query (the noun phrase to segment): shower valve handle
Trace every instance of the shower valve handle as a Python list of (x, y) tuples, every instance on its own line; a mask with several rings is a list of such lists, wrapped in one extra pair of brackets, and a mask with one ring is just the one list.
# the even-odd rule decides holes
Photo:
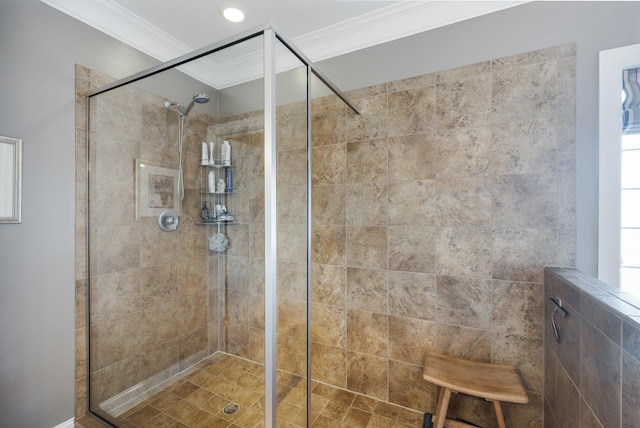
[(179, 222), (178, 215), (175, 211), (170, 210), (166, 210), (161, 212), (158, 218), (158, 225), (162, 231), (170, 232), (176, 230)]

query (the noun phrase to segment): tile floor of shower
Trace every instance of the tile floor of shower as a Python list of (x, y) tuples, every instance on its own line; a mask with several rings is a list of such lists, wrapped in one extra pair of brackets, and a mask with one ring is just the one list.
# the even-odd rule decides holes
[[(161, 428), (206, 427), (243, 428), (264, 427), (264, 366), (226, 353), (218, 352), (173, 379), (161, 390), (117, 417), (118, 426), (122, 428), (145, 427)], [(341, 427), (364, 428), (399, 428), (422, 427), (423, 417), (422, 413), (321, 383), (312, 381), (312, 427), (323, 428)], [(285, 428), (306, 427), (306, 383), (303, 378), (280, 371), (277, 377), (277, 426)], [(235, 414), (225, 414), (226, 405), (237, 403), (241, 407)]]

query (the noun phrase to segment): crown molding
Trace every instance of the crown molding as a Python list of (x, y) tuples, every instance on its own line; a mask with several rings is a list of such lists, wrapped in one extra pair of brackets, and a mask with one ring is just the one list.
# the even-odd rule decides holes
[(112, 0), (85, 0), (79, 1), (57, 0), (40, 0), (43, 2), (78, 20), (135, 48), (157, 59), (164, 61), (177, 57), (193, 50), (192, 48), (171, 36)]
[[(168, 61), (190, 52), (194, 51), (194, 49), (168, 34), (112, 0), (85, 0), (79, 1), (57, 0), (40, 0), (44, 3), (154, 58), (162, 62)], [(195, 62), (179, 67), (179, 69), (194, 78), (208, 85), (218, 89), (222, 83), (211, 77), (222, 75), (214, 62), (205, 58)]]
[[(294, 44), (312, 61), (319, 61), (465, 20), (523, 4), (530, 1), (504, 1), (401, 1), (361, 15), (291, 39)], [(115, 38), (162, 62), (190, 53), (194, 49), (131, 12), (113, 0), (85, 0), (79, 1), (57, 0), (41, 0), (42, 2)], [(262, 71), (262, 56), (260, 52), (249, 52), (236, 56), (217, 55), (216, 61), (206, 57), (179, 67), (181, 71), (219, 90), (261, 77)], [(297, 64), (282, 53), (277, 60), (278, 72), (293, 68)]]
[(497, 1), (402, 1), (358, 16), (292, 39), (295, 44), (313, 61), (318, 61), (427, 31), (458, 22), (523, 4), (531, 0), (519, 0), (511, 1), (499, 0)]

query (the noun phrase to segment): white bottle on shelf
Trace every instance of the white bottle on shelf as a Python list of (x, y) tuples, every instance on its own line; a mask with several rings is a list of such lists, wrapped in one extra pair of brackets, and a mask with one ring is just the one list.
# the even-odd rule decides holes
[(229, 141), (225, 140), (224, 141), (221, 148), (221, 164), (224, 166), (230, 166), (231, 164), (231, 147)]
[(210, 144), (210, 148), (209, 155), (208, 164), (211, 166), (215, 165), (214, 156), (214, 142), (212, 141), (208, 144)]
[(209, 161), (209, 158), (207, 144), (206, 142), (202, 142), (202, 150), (201, 161), (201, 165), (207, 165)]
[(214, 173), (213, 171), (209, 171), (208, 176), (208, 191), (209, 193), (213, 193), (216, 191), (215, 184), (215, 178)]
[(216, 193), (224, 193), (225, 191), (225, 183), (224, 179), (220, 178), (218, 181), (217, 187), (215, 190)]

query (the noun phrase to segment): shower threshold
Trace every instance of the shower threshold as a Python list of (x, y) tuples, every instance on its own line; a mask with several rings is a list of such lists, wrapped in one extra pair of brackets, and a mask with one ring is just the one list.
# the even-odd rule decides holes
[[(222, 352), (217, 352), (132, 401), (119, 407), (120, 414), (110, 413), (112, 423), (119, 427), (222, 428), (255, 428), (264, 427), (264, 365)], [(423, 414), (415, 411), (318, 382), (312, 380), (312, 399), (311, 428), (344, 427), (361, 428), (374, 427), (405, 428), (422, 427)], [(277, 381), (277, 427), (298, 428), (307, 427), (307, 416), (306, 381), (303, 377), (278, 370)]]
[[(264, 365), (222, 352), (217, 352), (147, 391), (142, 392), (144, 385), (139, 385), (118, 397), (113, 398), (102, 404), (100, 413), (107, 413), (111, 422), (120, 427), (264, 427)], [(306, 427), (306, 383), (303, 377), (283, 372), (278, 372), (278, 403), (293, 410), (293, 417), (286, 421), (293, 427)]]

